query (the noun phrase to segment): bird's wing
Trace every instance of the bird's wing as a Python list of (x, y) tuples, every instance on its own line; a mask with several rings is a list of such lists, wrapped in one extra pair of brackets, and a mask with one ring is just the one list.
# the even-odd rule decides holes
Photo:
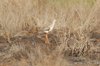
[(44, 32), (47, 33), (49, 32), (50, 28), (48, 27), (44, 29)]

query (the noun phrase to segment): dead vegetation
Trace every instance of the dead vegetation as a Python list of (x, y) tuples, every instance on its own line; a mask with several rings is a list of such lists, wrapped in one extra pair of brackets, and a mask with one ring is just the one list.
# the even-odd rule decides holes
[[(92, 4), (93, 5), (89, 5), (88, 1), (79, 0), (74, 2), (74, 0), (70, 1), (66, 1), (69, 3), (64, 3), (63, 1), (60, 3), (59, 4), (60, 1), (55, 2), (57, 1), (41, 0), (21, 0), (23, 1), (17, 0), (4, 0), (2, 1), (0, 0), (0, 16), (1, 14), (0, 21), (0, 66), (46, 66), (77, 66), (83, 64), (83, 66), (90, 66), (88, 65), (95, 66), (99, 66), (100, 64), (100, 28), (100, 24), (99, 20), (100, 16), (99, 17), (100, 11), (100, 4), (99, 6), (100, 1), (98, 0), (91, 0)], [(48, 34), (49, 44), (45, 44), (45, 35), (43, 32), (44, 28), (48, 26), (52, 21), (54, 19), (58, 20), (57, 21), (53, 30)], [(63, 2), (63, 6), (62, 4)]]

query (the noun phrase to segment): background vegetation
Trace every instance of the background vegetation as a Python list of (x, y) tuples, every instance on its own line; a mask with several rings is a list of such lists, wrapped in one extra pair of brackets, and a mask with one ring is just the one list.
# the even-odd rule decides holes
[[(99, 6), (100, 1), (98, 0), (0, 0), (0, 32), (1, 34), (0, 35), (2, 36), (6, 35), (3, 33), (10, 33), (10, 38), (14, 37), (17, 33), (23, 31), (27, 31), (31, 29), (32, 27), (32, 32), (34, 36), (35, 29), (38, 29), (36, 36), (28, 37), (20, 39), (13, 40), (10, 44), (5, 42), (1, 43), (0, 44), (1, 45), (0, 50), (0, 59), (1, 66), (17, 66), (15, 65), (22, 66), (23, 63), (23, 66), (60, 66), (81, 65), (81, 62), (83, 66), (91, 65), (94, 66), (98, 65), (99, 66), (100, 56), (99, 49), (100, 51), (100, 44), (98, 47), (98, 41), (96, 44), (91, 37), (93, 32), (97, 31), (98, 32), (99, 32), (100, 24), (99, 19), (100, 15), (100, 4)], [(39, 34), (39, 32), (49, 25), (55, 18), (57, 21), (53, 31), (49, 34), (50, 45), (46, 45), (42, 40), (37, 37), (40, 36), (42, 37), (43, 36)]]

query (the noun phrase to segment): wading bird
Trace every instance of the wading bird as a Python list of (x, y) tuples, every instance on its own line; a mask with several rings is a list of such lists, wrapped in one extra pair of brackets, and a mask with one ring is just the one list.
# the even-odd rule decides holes
[(51, 25), (46, 28), (45, 28), (44, 32), (45, 34), (45, 43), (48, 44), (49, 42), (48, 36), (49, 32), (51, 32), (53, 29), (55, 25), (56, 20), (54, 19)]

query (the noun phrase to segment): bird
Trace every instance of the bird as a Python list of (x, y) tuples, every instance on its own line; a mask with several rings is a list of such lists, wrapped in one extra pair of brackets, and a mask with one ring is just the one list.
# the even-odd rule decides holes
[(46, 28), (44, 29), (45, 37), (45, 43), (48, 44), (49, 44), (49, 40), (48, 37), (49, 31), (50, 33), (53, 29), (55, 25), (56, 19), (54, 19), (51, 25), (50, 25)]

